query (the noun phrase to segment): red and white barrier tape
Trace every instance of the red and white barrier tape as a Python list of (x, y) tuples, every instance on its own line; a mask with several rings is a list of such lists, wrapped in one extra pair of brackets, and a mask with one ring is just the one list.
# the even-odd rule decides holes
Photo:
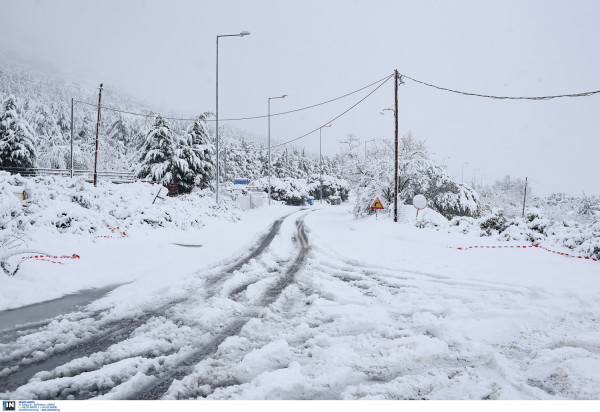
[(121, 236), (109, 236), (105, 235), (101, 236), (97, 236), (94, 238), (119, 238), (117, 239), (123, 238), (127, 236), (126, 232), (124, 231), (121, 232), (119, 227), (114, 228), (112, 227), (107, 228), (110, 229), (113, 233), (118, 230), (118, 234)]
[(480, 246), (458, 247), (449, 247), (451, 248), (465, 251), (469, 249), (488, 249), (511, 248), (519, 248), (523, 249), (528, 248), (537, 248), (545, 250), (552, 253), (567, 257), (582, 259), (589, 260), (598, 261), (598, 259), (584, 256), (577, 256), (562, 252), (555, 251), (539, 245), (527, 245), (519, 246), (512, 245), (510, 246)]
[(58, 264), (63, 264), (65, 263), (61, 262), (51, 259), (80, 259), (80, 255), (74, 254), (70, 256), (65, 255), (61, 256), (41, 255), (37, 255), (24, 257), (20, 258), (23, 260), (32, 259)]

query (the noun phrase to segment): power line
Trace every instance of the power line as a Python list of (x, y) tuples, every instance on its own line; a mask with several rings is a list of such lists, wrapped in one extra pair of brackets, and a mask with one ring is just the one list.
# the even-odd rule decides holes
[[(271, 114), (271, 117), (283, 115), (305, 110), (309, 109), (333, 102), (357, 93), (383, 81), (388, 80), (390, 76), (387, 76), (365, 86), (353, 91), (329, 100), (315, 104), (287, 111)], [(147, 114), (129, 111), (105, 106), (100, 107), (106, 110), (144, 117), (152, 117), (157, 115), (154, 111)], [(238, 118), (220, 119), (220, 121), (235, 121), (259, 119), (268, 117), (268, 115), (261, 115), (259, 116), (244, 117)], [(177, 121), (192, 121), (197, 120), (194, 118), (189, 118), (167, 117), (163, 117), (163, 119)], [(76, 102), (95, 107), (97, 107), (97, 104), (77, 100), (73, 100)], [(204, 119), (213, 123), (214, 119)]]
[[(389, 75), (366, 86), (343, 95), (323, 102), (308, 106), (304, 107), (283, 112), (275, 113), (270, 115), (271, 117), (288, 114), (312, 108), (320, 106), (329, 103), (333, 102), (357, 93), (389, 78)], [(222, 119), (222, 121), (228, 121), (247, 120), (263, 118), (267, 118), (269, 115), (262, 115), (260, 116), (246, 117), (242, 118), (232, 119)]]
[(525, 97), (503, 96), (498, 96), (481, 94), (461, 91), (456, 90), (434, 85), (429, 83), (412, 78), (406, 75), (401, 75), (399, 79), (405, 78), (414, 82), (430, 87), (441, 90), (464, 95), (480, 97), (493, 99), (510, 100), (548, 100), (557, 98), (572, 97), (585, 97), (600, 93), (600, 90), (587, 92), (567, 94), (560, 95), (542, 96)]
[(339, 115), (330, 120), (322, 125), (307, 133), (303, 135), (298, 137), (276, 145), (270, 146), (273, 148), (288, 144), (295, 141), (299, 140), (315, 132), (321, 128), (327, 125), (340, 118), (373, 94), (376, 91), (385, 84), (388, 80), (394, 76), (393, 73), (386, 78), (372, 91), (346, 110)]

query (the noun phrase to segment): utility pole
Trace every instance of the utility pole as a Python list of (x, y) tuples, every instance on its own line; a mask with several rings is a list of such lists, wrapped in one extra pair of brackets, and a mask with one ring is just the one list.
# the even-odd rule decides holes
[(328, 124), (319, 128), (319, 156), (320, 162), (319, 160), (320, 180), (320, 202), (322, 205), (323, 201), (323, 181), (322, 174), (323, 170), (322, 157), (322, 128), (327, 127), (332, 127), (332, 124)]
[(93, 181), (95, 187), (97, 184), (97, 165), (98, 157), (99, 135), (99, 131), (101, 119), (101, 98), (103, 86), (103, 84), (100, 84), (99, 93), (98, 110), (96, 130), (95, 151), (94, 173), (94, 177)]
[(527, 178), (526, 176), (525, 185), (524, 196), (523, 205), (523, 209), (522, 216), (525, 217), (525, 204), (526, 200), (527, 186)]
[(73, 178), (73, 168), (74, 164), (73, 157), (73, 138), (74, 118), (74, 100), (72, 97), (71, 102), (71, 128), (70, 132), (71, 136), (70, 149), (70, 177)]
[(395, 70), (395, 108), (394, 112), (395, 116), (395, 150), (394, 183), (394, 222), (398, 222), (398, 157), (398, 92), (399, 74), (397, 70)]

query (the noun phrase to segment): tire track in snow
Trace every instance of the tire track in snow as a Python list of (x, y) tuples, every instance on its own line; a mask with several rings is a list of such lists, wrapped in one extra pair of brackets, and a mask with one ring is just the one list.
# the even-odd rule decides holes
[[(37, 361), (33, 358), (27, 359), (27, 355), (19, 354), (18, 359), (26, 359), (26, 363), (14, 364), (15, 359), (11, 357), (0, 359), (0, 373), (5, 367), (8, 371), (0, 377), (0, 388), (7, 394), (25, 384), (36, 374), (43, 371), (50, 371), (75, 359), (85, 357), (98, 352), (104, 352), (111, 346), (129, 338), (135, 330), (154, 317), (164, 315), (166, 311), (179, 304), (186, 302), (192, 295), (191, 293), (183, 297), (172, 301), (134, 318), (124, 318), (102, 325), (101, 330), (91, 336), (87, 336), (55, 350), (50, 356)], [(268, 232), (259, 238), (257, 246), (247, 255), (231, 264), (225, 264), (223, 270), (215, 269), (220, 273), (206, 280), (207, 289), (212, 292), (225, 281), (232, 274), (259, 256), (266, 250), (280, 230), (284, 220), (298, 211), (294, 211), (280, 218), (273, 223)], [(220, 335), (213, 340), (218, 343)], [(90, 331), (80, 331), (85, 335)], [(9, 371), (15, 367), (19, 367), (15, 370)]]
[(253, 308), (247, 313), (225, 327), (207, 344), (188, 355), (177, 364), (177, 369), (168, 371), (159, 376), (157, 380), (139, 390), (128, 399), (138, 400), (154, 400), (162, 398), (175, 380), (179, 380), (192, 373), (196, 365), (204, 359), (216, 353), (219, 347), (227, 338), (238, 335), (242, 329), (249, 321), (257, 316), (261, 308), (267, 307), (277, 300), (281, 294), (293, 281), (296, 274), (301, 268), (305, 262), (309, 247), (304, 225), (304, 219), (308, 213), (296, 219), (296, 238), (300, 246), (299, 252), (281, 278), (267, 290), (260, 303), (259, 307)]

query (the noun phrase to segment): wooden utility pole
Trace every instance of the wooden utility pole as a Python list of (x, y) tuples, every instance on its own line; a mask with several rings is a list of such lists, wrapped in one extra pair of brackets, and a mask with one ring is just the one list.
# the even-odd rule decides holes
[(73, 131), (74, 125), (74, 100), (75, 99), (71, 98), (71, 116), (70, 137), (70, 177), (73, 178), (73, 169), (74, 165), (73, 154), (73, 135), (74, 129)]
[(98, 110), (96, 130), (95, 151), (94, 173), (94, 177), (93, 182), (95, 187), (97, 184), (97, 164), (98, 158), (99, 136), (99, 131), (101, 119), (101, 99), (103, 84), (100, 84), (99, 93)]
[(395, 107), (394, 111), (395, 119), (395, 140), (394, 179), (394, 222), (398, 222), (398, 157), (398, 94), (399, 74), (397, 70), (395, 70), (395, 76), (394, 74), (395, 84)]
[(524, 194), (523, 207), (522, 216), (525, 217), (525, 205), (526, 201), (527, 183), (527, 178), (526, 176), (525, 185)]

